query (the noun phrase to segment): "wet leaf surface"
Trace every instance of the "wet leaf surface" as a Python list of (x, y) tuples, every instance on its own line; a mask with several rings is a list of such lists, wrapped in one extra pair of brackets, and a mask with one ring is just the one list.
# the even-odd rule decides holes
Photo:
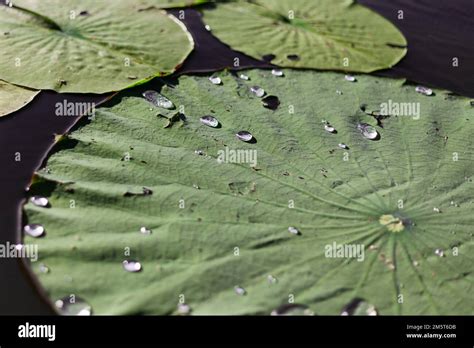
[[(33, 241), (40, 246), (40, 261), (50, 267), (50, 273), (37, 275), (53, 301), (74, 292), (82, 297), (100, 314), (169, 314), (175, 312), (179, 295), (183, 293), (194, 314), (269, 314), (287, 302), (290, 294), (314, 313), (340, 315), (357, 298), (370, 305), (361, 312), (384, 314), (472, 314), (472, 215), (473, 173), (472, 112), (468, 98), (445, 99), (439, 89), (430, 97), (415, 92), (415, 87), (403, 81), (359, 75), (355, 84), (344, 80), (344, 74), (284, 70), (285, 78), (273, 76), (270, 71), (245, 71), (252, 81), (244, 81), (231, 74), (221, 73), (222, 86), (210, 85), (208, 77), (181, 77), (175, 87), (163, 87), (159, 92), (177, 105), (183, 105), (186, 122), (180, 127), (165, 128), (139, 89), (121, 94), (109, 106), (100, 108), (94, 121), (69, 135), (78, 145), (55, 153), (48, 161), (47, 170), (39, 173), (42, 179), (71, 184), (75, 191), (66, 191), (71, 185), (39, 183), (31, 187), (31, 195), (46, 195), (52, 207), (46, 209), (29, 204), (26, 208), (29, 223), (42, 224), (48, 232), (45, 238)], [(376, 127), (376, 119), (359, 108), (364, 103), (370, 111), (390, 102), (419, 104), (419, 115), (391, 115), (384, 120), (384, 128)], [(274, 111), (261, 107), (261, 99), (248, 91), (255, 83), (280, 98), (281, 106)], [(327, 254), (327, 246), (360, 245), (364, 259)], [(382, 135), (379, 141), (368, 140), (358, 128), (358, 124), (371, 124)], [(123, 260), (136, 260), (144, 268), (139, 272), (123, 272)], [(214, 128), (201, 124), (200, 117), (211, 114), (218, 118), (222, 128)], [(259, 141), (251, 143), (241, 142), (234, 134), (245, 129)], [(122, 193), (148, 187), (153, 195), (124, 197)], [(337, 129), (337, 134), (325, 130), (326, 121)], [(154, 232), (148, 236), (139, 232), (143, 225)], [(121, 161), (127, 151), (134, 160)], [(269, 285), (268, 274), (279, 281)], [(55, 187), (47, 195), (44, 187)]]

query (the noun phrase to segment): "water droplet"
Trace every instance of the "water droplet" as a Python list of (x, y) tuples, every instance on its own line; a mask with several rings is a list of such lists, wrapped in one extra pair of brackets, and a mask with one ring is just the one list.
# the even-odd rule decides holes
[(142, 267), (140, 263), (136, 261), (130, 260), (124, 260), (123, 263), (123, 268), (128, 272), (140, 272), (142, 269)]
[(39, 263), (39, 271), (40, 273), (44, 273), (45, 274), (50, 272), (49, 266), (48, 268), (45, 264), (41, 263), (40, 265)]
[(205, 125), (210, 127), (215, 128), (219, 126), (219, 122), (215, 117), (208, 115), (207, 115), (200, 118), (200, 122)]
[(336, 130), (333, 126), (328, 123), (327, 122), (324, 126), (324, 128), (327, 132), (331, 133), (335, 133), (336, 131)]
[(170, 100), (159, 93), (155, 91), (151, 90), (149, 90), (142, 93), (143, 97), (154, 106), (166, 109), (174, 109), (174, 105)]
[(268, 275), (267, 278), (268, 282), (271, 284), (276, 284), (278, 282), (277, 278), (272, 275)]
[(368, 124), (364, 123), (361, 123), (357, 125), (357, 129), (361, 132), (364, 137), (370, 140), (374, 140), (378, 138), (379, 138), (379, 134), (377, 130), (372, 126)]
[(38, 224), (29, 224), (24, 226), (24, 232), (28, 235), (35, 238), (43, 237), (45, 234), (45, 230), (43, 226)]
[(88, 316), (92, 315), (92, 307), (83, 299), (77, 296), (73, 297), (71, 296), (67, 296), (55, 302), (55, 305), (58, 309), (62, 315), (75, 316)]
[(187, 304), (183, 303), (179, 303), (177, 307), (177, 311), (179, 315), (189, 315), (192, 311), (191, 307)]
[(291, 55), (287, 55), (287, 59), (291, 60), (292, 61), (299, 61), (300, 59), (300, 57), (296, 54), (289, 54)]
[(262, 60), (266, 62), (270, 62), (277, 57), (273, 54), (267, 54), (262, 56)]
[(283, 77), (284, 76), (284, 72), (281, 70), (278, 69), (274, 69), (271, 71), (272, 75), (279, 77)]
[(141, 192), (137, 190), (130, 190), (124, 193), (125, 198), (126, 197), (141, 196), (148, 196), (153, 194), (153, 192), (150, 188), (144, 187), (143, 186)]
[(265, 93), (264, 89), (258, 86), (254, 86), (250, 88), (250, 91), (258, 97), (261, 98), (265, 95)]
[(246, 131), (239, 131), (236, 135), (236, 137), (240, 140), (245, 142), (249, 142), (253, 140), (253, 136), (250, 132)]
[(433, 93), (433, 91), (429, 88), (422, 86), (417, 86), (415, 89), (415, 91), (419, 93), (427, 96), (431, 96)]
[(209, 80), (212, 84), (217, 85), (221, 85), (222, 83), (222, 81), (220, 77), (212, 76), (208, 78), (210, 79)]
[(310, 310), (308, 306), (300, 304), (284, 304), (271, 312), (272, 317), (273, 316), (313, 316), (314, 312)]
[(140, 233), (144, 235), (150, 235), (152, 234), (152, 230), (144, 226), (140, 228)]
[(154, 192), (150, 189), (146, 187), (144, 187), (142, 188), (143, 192), (143, 195), (148, 196), (148, 195), (152, 195), (153, 193)]
[(249, 76), (248, 76), (244, 74), (240, 74), (239, 77), (240, 79), (248, 81), (249, 80), (250, 80)]
[(345, 144), (344, 143), (340, 143), (339, 145), (338, 143), (338, 147), (342, 149), (349, 149), (349, 147)]
[(345, 80), (351, 82), (356, 82), (357, 80), (354, 76), (350, 75), (345, 75)]
[(235, 286), (234, 289), (235, 293), (241, 296), (243, 296), (247, 294), (246, 290), (243, 287), (239, 286)]
[(365, 300), (359, 298), (355, 298), (342, 309), (341, 314), (343, 316), (374, 316), (378, 315), (378, 312), (376, 308)]
[(444, 257), (444, 255), (445, 255), (443, 250), (441, 249), (436, 249), (435, 252), (436, 255), (440, 257)]
[(30, 202), (36, 206), (41, 207), (47, 207), (49, 206), (49, 202), (47, 198), (39, 196), (34, 196), (30, 198)]
[(297, 228), (293, 227), (289, 226), (291, 227), (288, 227), (288, 230), (291, 234), (300, 235), (300, 231)]
[(266, 97), (262, 99), (263, 105), (266, 108), (272, 110), (277, 110), (280, 104), (280, 101), (278, 97), (271, 95), (270, 96), (266, 96)]
[(395, 271), (396, 267), (394, 263), (392, 263), (394, 262), (388, 259), (385, 263), (388, 269), (393, 271), (394, 269)]

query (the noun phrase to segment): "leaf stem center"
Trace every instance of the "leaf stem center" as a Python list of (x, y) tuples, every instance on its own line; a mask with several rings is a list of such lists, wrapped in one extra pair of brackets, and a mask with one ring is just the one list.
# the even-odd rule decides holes
[(393, 216), (393, 215), (388, 214), (386, 215), (382, 215), (379, 219), (380, 224), (386, 226), (389, 231), (396, 233), (403, 231), (405, 228), (404, 222), (401, 218)]

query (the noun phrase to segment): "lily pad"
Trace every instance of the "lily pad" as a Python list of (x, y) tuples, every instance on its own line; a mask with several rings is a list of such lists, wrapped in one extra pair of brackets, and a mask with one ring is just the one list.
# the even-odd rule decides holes
[(155, 76), (171, 73), (181, 64), (193, 48), (193, 42), (183, 25), (175, 18), (157, 9), (139, 11), (131, 1), (119, 0), (104, 0), (100, 1), (88, 0), (16, 0), (13, 8), (0, 6), (0, 78), (11, 83), (37, 89), (49, 89), (61, 92), (90, 93), (102, 93), (121, 90)]
[(251, 2), (241, 1), (220, 4), (214, 9), (204, 10), (204, 20), (211, 28), (214, 35), (234, 49), (258, 59), (271, 55), (275, 56), (271, 63), (286, 67), (325, 69), (361, 72), (368, 72), (391, 67), (405, 56), (407, 43), (401, 32), (386, 19), (352, 0), (256, 0)]
[(13, 85), (0, 80), (0, 117), (5, 116), (19, 110), (32, 101), (39, 92), (34, 90), (24, 88)]
[[(47, 235), (41, 239), (27, 238), (25, 242), (39, 244), (39, 262), (48, 266), (51, 272), (37, 274), (52, 301), (74, 294), (86, 300), (97, 314), (174, 314), (181, 299), (196, 314), (279, 314), (291, 300), (314, 314), (469, 314), (473, 312), (472, 234), (473, 216), (473, 112), (466, 98), (446, 99), (444, 91), (434, 89), (434, 96), (424, 96), (402, 80), (357, 75), (357, 83), (347, 82), (342, 73), (284, 70), (284, 77), (274, 77), (270, 71), (245, 71), (251, 81), (244, 81), (229, 73), (220, 73), (222, 85), (213, 85), (206, 76), (180, 77), (176, 86), (156, 88), (186, 115), (179, 126), (163, 128), (167, 121), (142, 96), (143, 89), (122, 92), (109, 105), (99, 108), (93, 121), (76, 129), (54, 153), (30, 190), (31, 195), (43, 195), (49, 198), (50, 208), (26, 205), (27, 223), (44, 225)], [(256, 84), (282, 101), (276, 110), (268, 110), (250, 89)], [(360, 129), (361, 123), (373, 126), (381, 136), (369, 140)], [(216, 129), (201, 123), (200, 118), (206, 115), (216, 117), (221, 127)], [(125, 272), (122, 261), (139, 261), (140, 272)], [(413, 103), (412, 113), (394, 112), (394, 105)], [(252, 142), (241, 141), (235, 134), (246, 131), (254, 137)], [(383, 120), (379, 115), (386, 102), (390, 106)]]

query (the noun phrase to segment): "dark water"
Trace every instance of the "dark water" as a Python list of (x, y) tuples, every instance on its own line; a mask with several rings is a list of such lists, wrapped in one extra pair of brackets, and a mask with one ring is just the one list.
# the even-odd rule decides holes
[[(425, 85), (444, 88), (474, 98), (474, 0), (360, 0), (359, 2), (375, 10), (393, 22), (405, 35), (409, 43), (408, 55), (394, 68), (378, 73), (386, 76), (403, 77)], [(52, 92), (42, 92), (32, 104), (12, 116), (0, 119), (0, 243), (11, 242), (18, 242), (20, 235), (21, 204), (24, 198), (24, 191), (34, 171), (41, 165), (53, 142), (55, 133), (63, 133), (73, 125), (77, 119), (70, 117), (58, 117), (54, 115), (55, 104), (66, 99), (71, 102), (100, 102), (104, 97), (100, 96), (74, 95), (58, 95)], [(239, 58), (241, 68), (254, 67), (271, 67), (268, 63), (255, 60), (233, 51), (221, 43), (205, 30), (198, 12), (194, 10), (186, 10), (186, 17), (184, 21), (193, 35), (196, 42), (196, 49), (180, 70), (180, 74), (212, 71), (233, 67), (235, 57)], [(15, 260), (0, 259), (0, 314), (49, 314), (53, 313), (46, 300), (41, 297), (26, 267)], [(459, 67), (452, 67), (453, 56), (459, 58)], [(397, 20), (399, 10), (403, 10), (404, 20)], [(21, 162), (15, 162), (15, 155), (18, 151), (21, 155)]]
[[(359, 0), (359, 3), (366, 5), (390, 20), (400, 29), (407, 39), (408, 43), (408, 53), (402, 61), (390, 70), (381, 73), (386, 76), (403, 77), (422, 84), (434, 87), (440, 87), (467, 96), (474, 98), (474, 1), (470, 0)], [(397, 17), (399, 9), (404, 12), (404, 19), (400, 21)], [(459, 62), (459, 67), (453, 67), (453, 60), (456, 56)]]
[[(19, 242), (20, 220), (20, 206), (25, 196), (25, 189), (31, 180), (32, 174), (41, 164), (53, 143), (55, 134), (63, 134), (78, 119), (74, 117), (55, 117), (55, 103), (62, 102), (65, 98), (70, 102), (99, 102), (104, 97), (70, 95), (62, 96), (52, 92), (42, 92), (40, 96), (32, 102), (30, 106), (10, 117), (0, 118), (0, 161), (1, 165), (0, 180), (0, 243), (3, 244), (7, 241), (14, 243)], [(25, 276), (26, 271), (16, 260), (0, 259), (0, 277), (1, 281), (0, 294), (0, 314), (50, 313), (48, 307), (38, 296), (31, 285), (31, 280)], [(14, 161), (18, 152), (21, 156), (21, 161)]]

